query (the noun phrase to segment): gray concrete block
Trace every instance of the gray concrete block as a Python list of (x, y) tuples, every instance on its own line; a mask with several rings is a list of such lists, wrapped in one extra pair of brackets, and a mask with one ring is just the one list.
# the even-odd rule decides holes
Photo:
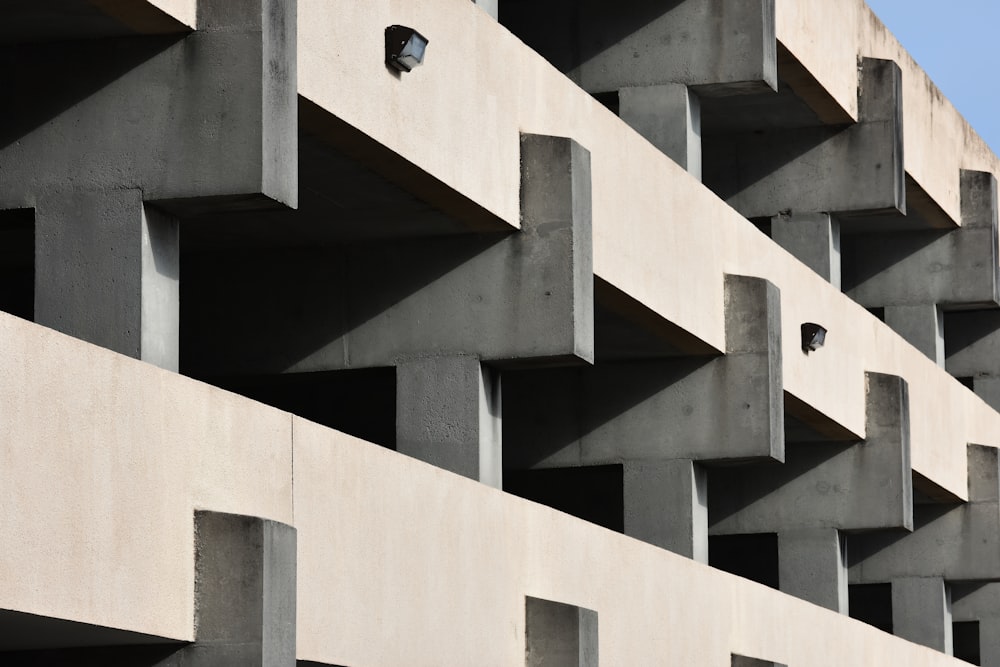
[(598, 615), (595, 611), (572, 605), (530, 597), (526, 598), (526, 666), (531, 667), (595, 667), (599, 666)]
[(996, 178), (990, 173), (962, 170), (961, 175), (961, 197), (962, 227), (949, 231), (925, 231), (857, 236), (850, 244), (850, 266), (845, 272), (846, 291), (855, 300), (867, 307), (902, 306), (937, 304), (946, 308), (971, 305), (994, 306), (1000, 301), (1000, 265), (998, 257)]
[(950, 312), (945, 314), (945, 368), (951, 374), (957, 377), (1000, 377), (1000, 310), (994, 309), (977, 310)]
[[(522, 137), (522, 231), (505, 235), (472, 235), (358, 245), (292, 253), (256, 252), (230, 253), (207, 266), (194, 266), (190, 279), (198, 286), (186, 300), (186, 311), (204, 330), (185, 347), (185, 357), (205, 375), (300, 372), (391, 366), (400, 361), (419, 357), (470, 355), (498, 365), (588, 363), (594, 358), (593, 276), (589, 153), (570, 139), (529, 135)], [(243, 336), (248, 329), (257, 332), (257, 336)]]
[(892, 580), (892, 610), (893, 634), (907, 640), (933, 648), (949, 655), (953, 654), (951, 600), (947, 584), (939, 577), (911, 577)]
[(862, 82), (859, 92), (859, 123), (848, 127), (808, 127), (722, 135), (703, 142), (704, 183), (748, 218), (777, 216), (782, 213), (828, 213), (851, 214), (906, 211), (902, 132), (901, 77), (900, 68), (892, 61), (865, 58), (862, 65)]
[(499, 0), (471, 0), (495, 19), (498, 18), (499, 12)]
[(778, 534), (779, 584), (781, 591), (843, 614), (848, 613), (848, 583), (846, 559), (839, 530), (831, 528), (817, 528), (782, 532)]
[(701, 119), (699, 98), (685, 84), (663, 84), (654, 86), (623, 88), (619, 91), (619, 116), (642, 136), (700, 181), (702, 174)]
[(177, 220), (143, 203), (141, 190), (123, 189), (104, 192), (79, 192), (40, 199), (36, 206), (34, 316), (36, 322), (101, 346), (174, 370), (178, 368), (179, 304), (179, 241)]
[(624, 534), (704, 563), (708, 564), (708, 492), (706, 471), (698, 464), (689, 459), (663, 461), (627, 461), (623, 467)]
[(535, 371), (529, 374), (510, 374), (505, 380), (506, 466), (516, 469), (594, 465), (632, 460), (692, 459), (697, 461), (762, 459), (784, 460), (784, 411), (781, 364), (780, 296), (773, 284), (758, 278), (726, 276), (727, 355), (714, 358), (694, 358), (599, 364), (591, 368)]
[(771, 237), (778, 244), (823, 278), (839, 289), (841, 285), (841, 251), (839, 223), (829, 214), (822, 213), (798, 214), (781, 214), (771, 219)]
[(884, 320), (887, 325), (934, 362), (943, 367), (946, 361), (944, 319), (940, 306), (930, 303), (917, 305), (886, 306), (884, 310)]
[(997, 500), (997, 449), (971, 444), (968, 448), (969, 484), (969, 501), (965, 503), (922, 503), (914, 506), (914, 526), (912, 534), (881, 531), (852, 535), (850, 546), (850, 583), (883, 583), (902, 578), (941, 577), (948, 581), (985, 581), (1000, 580), (1000, 504)]
[[(0, 185), (0, 201), (5, 206), (20, 201), (29, 208), (40, 195), (74, 184), (76, 190), (140, 188), (146, 201), (168, 200), (174, 209), (297, 204), (297, 107), (295, 3), (263, 0), (234, 3), (212, 0), (199, 5), (200, 13), (210, 19), (206, 29), (181, 37), (83, 41), (45, 46), (48, 57), (34, 57), (28, 46), (7, 55), (19, 64), (0, 68), (0, 85), (26, 101), (10, 131), (24, 133), (0, 149), (0, 166), (8, 176)], [(29, 121), (42, 113), (53, 119), (42, 128), (33, 128)], [(38, 81), (46, 81), (47, 89), (38, 89)]]
[(474, 357), (428, 357), (401, 362), (396, 369), (396, 447), (397, 451), (502, 489), (501, 399), (499, 374), (485, 367)]
[(734, 3), (723, 0), (683, 0), (666, 5), (650, 0), (631, 3), (630, 12), (623, 12), (620, 7), (596, 0), (580, 3), (577, 31), (579, 62), (568, 74), (589, 92), (600, 92), (629, 87), (681, 83), (718, 95), (751, 90), (777, 89), (777, 69), (774, 0), (756, 0)]
[(736, 468), (720, 468), (711, 470), (713, 492), (710, 498), (710, 531), (712, 535), (758, 533), (778, 533), (823, 528), (846, 530), (908, 529), (913, 527), (912, 472), (910, 461), (910, 427), (907, 382), (897, 376), (869, 372), (866, 376), (866, 440), (859, 444), (810, 442), (787, 445), (785, 464)]

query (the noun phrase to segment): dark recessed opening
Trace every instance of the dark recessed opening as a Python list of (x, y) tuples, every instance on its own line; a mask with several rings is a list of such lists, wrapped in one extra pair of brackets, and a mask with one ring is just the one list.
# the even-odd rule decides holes
[(0, 212), (0, 310), (28, 320), (34, 320), (34, 209), (15, 209)]
[(849, 586), (849, 615), (853, 618), (865, 622), (891, 634), (893, 630), (892, 611), (892, 597), (891, 584), (858, 584)]
[(596, 100), (616, 115), (620, 115), (620, 95), (618, 91), (609, 91), (611, 92), (596, 93), (592, 95)]
[(225, 379), (212, 382), (218, 386), (312, 421), (389, 448), (395, 449), (396, 368), (358, 369), (308, 373), (300, 373)]
[(779, 587), (778, 552), (778, 540), (776, 534), (751, 534), (741, 535), (709, 536), (709, 564), (714, 567), (776, 589)]
[(963, 376), (954, 378), (960, 383), (965, 386), (970, 390), (974, 390), (974, 378), (971, 376)]
[(873, 307), (866, 309), (878, 319), (883, 322), (885, 321), (885, 307)]
[(545, 505), (618, 532), (624, 532), (623, 469), (621, 465), (600, 466), (524, 471), (503, 471), (503, 489), (510, 493)]
[(968, 662), (974, 665), (981, 665), (980, 646), (980, 633), (979, 622), (975, 621), (953, 622), (953, 654), (955, 658)]

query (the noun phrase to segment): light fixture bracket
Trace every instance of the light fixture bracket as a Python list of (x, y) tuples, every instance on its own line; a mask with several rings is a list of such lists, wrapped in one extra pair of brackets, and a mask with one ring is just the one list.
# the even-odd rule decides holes
[(398, 25), (390, 25), (385, 30), (385, 62), (387, 66), (400, 72), (408, 72), (423, 63), (425, 50), (429, 40), (414, 29), (406, 26)]

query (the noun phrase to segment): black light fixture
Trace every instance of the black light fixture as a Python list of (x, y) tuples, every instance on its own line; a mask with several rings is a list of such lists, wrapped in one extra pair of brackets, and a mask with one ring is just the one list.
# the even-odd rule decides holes
[(819, 324), (806, 322), (801, 325), (801, 339), (803, 351), (807, 353), (811, 351), (815, 351), (824, 345), (827, 330)]
[(423, 62), (425, 50), (429, 42), (423, 35), (411, 28), (399, 25), (393, 25), (386, 28), (385, 33), (386, 65), (402, 72), (408, 72)]

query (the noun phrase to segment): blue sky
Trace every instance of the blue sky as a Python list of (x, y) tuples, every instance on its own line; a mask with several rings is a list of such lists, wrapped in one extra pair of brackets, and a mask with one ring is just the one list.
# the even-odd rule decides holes
[(996, 153), (1000, 153), (1000, 38), (1000, 0), (868, 0), (869, 5), (949, 99)]

